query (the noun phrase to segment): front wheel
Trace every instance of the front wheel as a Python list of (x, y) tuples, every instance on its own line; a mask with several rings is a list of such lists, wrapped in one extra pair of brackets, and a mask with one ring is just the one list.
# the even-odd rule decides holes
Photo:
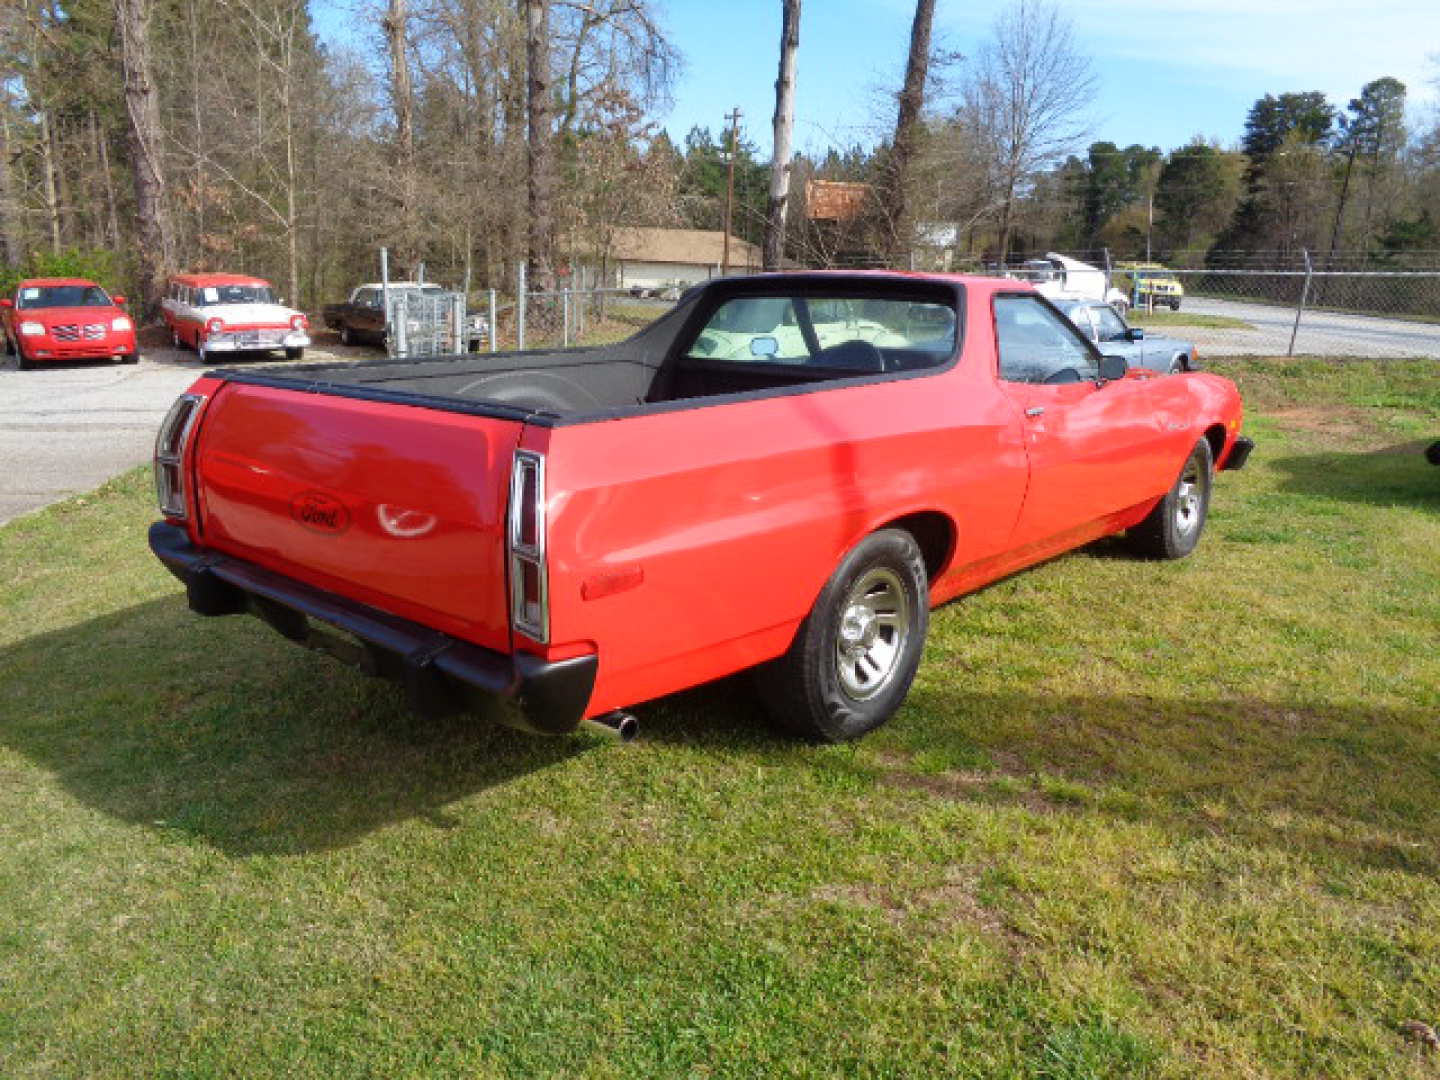
[(302, 359), (304, 350), (301, 346), (294, 348), (285, 348), (285, 356), (287, 361), (298, 361)]
[(1163, 559), (1177, 559), (1189, 555), (1197, 546), (1207, 518), (1213, 475), (1213, 456), (1208, 439), (1201, 438), (1188, 456), (1174, 485), (1140, 524), (1128, 530), (1127, 541), (1133, 552), (1144, 557)]
[(757, 671), (757, 680), (766, 706), (780, 725), (806, 738), (832, 742), (854, 739), (887, 722), (905, 699), (922, 657), (929, 616), (927, 575), (921, 551), (910, 533), (888, 528), (868, 536), (848, 554), (825, 585), (787, 653)]
[(339, 343), (344, 346), (349, 346), (353, 344), (353, 337), (351, 329), (348, 325), (342, 324), (339, 331)]
[(138, 353), (123, 354), (118, 360), (118, 364), (133, 365), (138, 364), (140, 358)]

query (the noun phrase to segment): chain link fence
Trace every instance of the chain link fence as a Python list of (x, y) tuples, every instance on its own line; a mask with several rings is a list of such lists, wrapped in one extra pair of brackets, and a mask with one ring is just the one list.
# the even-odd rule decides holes
[[(1071, 258), (1087, 256), (1101, 273), (1101, 292), (1147, 333), (1192, 341), (1204, 356), (1307, 355), (1440, 359), (1440, 269), (1320, 269), (1303, 253), (1286, 257), (1253, 255), (1228, 259), (1225, 266), (1194, 268), (1199, 255), (1176, 257), (1190, 267), (1112, 260), (1105, 251), (1072, 253)], [(629, 336), (667, 311), (679, 297), (679, 288), (642, 292), (611, 288), (525, 292), (508, 297), (493, 291), (472, 297), (470, 311), (486, 313), (484, 339), (470, 338), (469, 347), (489, 350), (550, 349), (603, 344)], [(1041, 257), (1015, 256), (1007, 266), (969, 257), (949, 260), (948, 271), (992, 276), (1025, 276), (1018, 268)], [(435, 341), (422, 345), (435, 356), (451, 352), (442, 327)], [(408, 354), (422, 354), (413, 342)]]

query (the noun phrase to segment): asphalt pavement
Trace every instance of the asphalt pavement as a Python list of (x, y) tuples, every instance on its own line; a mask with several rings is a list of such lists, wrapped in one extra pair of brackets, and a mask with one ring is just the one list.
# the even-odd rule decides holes
[[(1354, 314), (1308, 311), (1303, 314), (1293, 350), (1298, 354), (1382, 358), (1440, 357), (1440, 324)], [(1228, 355), (1286, 355), (1295, 323), (1295, 309), (1272, 305), (1188, 296), (1181, 312), (1232, 317), (1250, 324), (1251, 329), (1218, 329), (1178, 325), (1165, 330), (1169, 335), (1196, 341), (1203, 354)]]

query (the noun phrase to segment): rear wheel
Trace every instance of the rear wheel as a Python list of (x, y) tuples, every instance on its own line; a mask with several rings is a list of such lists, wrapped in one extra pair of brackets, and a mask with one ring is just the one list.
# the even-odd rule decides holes
[(806, 738), (834, 742), (857, 738), (887, 721), (904, 701), (920, 663), (928, 624), (928, 582), (922, 554), (912, 535), (897, 529), (885, 529), (868, 536), (848, 554), (826, 584), (786, 654), (757, 671), (757, 681), (767, 707), (780, 725)]
[(131, 365), (139, 364), (139, 353), (129, 353), (124, 355), (119, 358), (118, 362), (122, 364)]
[(346, 346), (350, 346), (353, 342), (352, 331), (348, 325), (342, 324), (339, 331), (339, 340), (341, 345)]
[(303, 347), (285, 348), (285, 354), (287, 361), (298, 361), (302, 359), (304, 350)]
[(1213, 474), (1213, 459), (1209, 441), (1201, 437), (1187, 459), (1174, 485), (1141, 523), (1129, 530), (1126, 538), (1131, 549), (1141, 556), (1160, 559), (1177, 559), (1189, 555), (1198, 544), (1207, 517)]

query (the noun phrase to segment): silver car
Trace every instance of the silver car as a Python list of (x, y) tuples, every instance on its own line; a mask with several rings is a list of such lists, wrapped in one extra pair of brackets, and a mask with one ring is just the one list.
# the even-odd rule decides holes
[(1175, 374), (1199, 369), (1198, 350), (1193, 342), (1160, 336), (1147, 336), (1142, 328), (1130, 326), (1109, 304), (1091, 300), (1057, 300), (1055, 304), (1102, 353), (1123, 356), (1131, 368), (1144, 368), (1163, 373)]

